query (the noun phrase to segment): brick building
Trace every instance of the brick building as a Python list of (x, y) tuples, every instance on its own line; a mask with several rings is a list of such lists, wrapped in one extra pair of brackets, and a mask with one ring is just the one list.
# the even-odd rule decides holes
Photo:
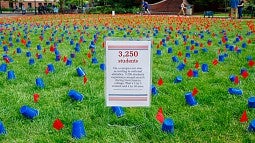
[(155, 14), (158, 13), (170, 13), (177, 14), (180, 10), (180, 8), (179, 8), (182, 2), (183, 2), (187, 5), (189, 5), (188, 1), (186, 0), (162, 0), (156, 3), (150, 4), (150, 8), (151, 12)]
[(35, 6), (37, 7), (40, 5), (38, 4), (47, 5), (54, 5), (56, 4), (58, 0), (46, 0), (48, 1), (42, 0), (12, 0), (14, 1), (6, 0), (0, 0), (0, 4), (1, 8), (15, 8), (16, 4), (20, 9), (23, 3), (24, 5), (27, 8), (25, 9), (30, 8), (34, 8)]

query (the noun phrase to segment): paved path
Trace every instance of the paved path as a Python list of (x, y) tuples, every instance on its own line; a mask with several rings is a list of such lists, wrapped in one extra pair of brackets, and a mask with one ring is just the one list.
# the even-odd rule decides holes
[[(22, 16), (24, 16), (20, 13), (2, 13), (1, 15), (0, 13), (0, 18), (9, 17)], [(27, 13), (24, 15), (36, 15), (33, 13)]]

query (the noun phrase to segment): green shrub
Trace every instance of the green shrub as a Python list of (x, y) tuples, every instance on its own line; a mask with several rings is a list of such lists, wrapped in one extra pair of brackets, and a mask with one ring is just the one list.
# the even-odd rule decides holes
[(13, 8), (3, 8), (0, 10), (5, 11), (13, 11)]

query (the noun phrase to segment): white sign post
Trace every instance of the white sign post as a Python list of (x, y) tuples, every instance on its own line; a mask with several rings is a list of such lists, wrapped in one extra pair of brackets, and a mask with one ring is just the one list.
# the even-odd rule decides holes
[(127, 107), (146, 106), (150, 106), (151, 84), (151, 41), (122, 41), (106, 40), (106, 57), (105, 84), (106, 102), (106, 106), (120, 106)]

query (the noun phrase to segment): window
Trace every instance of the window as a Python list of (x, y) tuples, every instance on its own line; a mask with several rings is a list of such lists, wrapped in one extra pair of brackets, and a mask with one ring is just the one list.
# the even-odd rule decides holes
[(9, 4), (9, 8), (14, 8), (13, 3), (14, 2), (10, 2)]
[(22, 6), (22, 3), (19, 3), (19, 8), (23, 7)]
[(32, 8), (32, 3), (28, 3), (28, 8)]

